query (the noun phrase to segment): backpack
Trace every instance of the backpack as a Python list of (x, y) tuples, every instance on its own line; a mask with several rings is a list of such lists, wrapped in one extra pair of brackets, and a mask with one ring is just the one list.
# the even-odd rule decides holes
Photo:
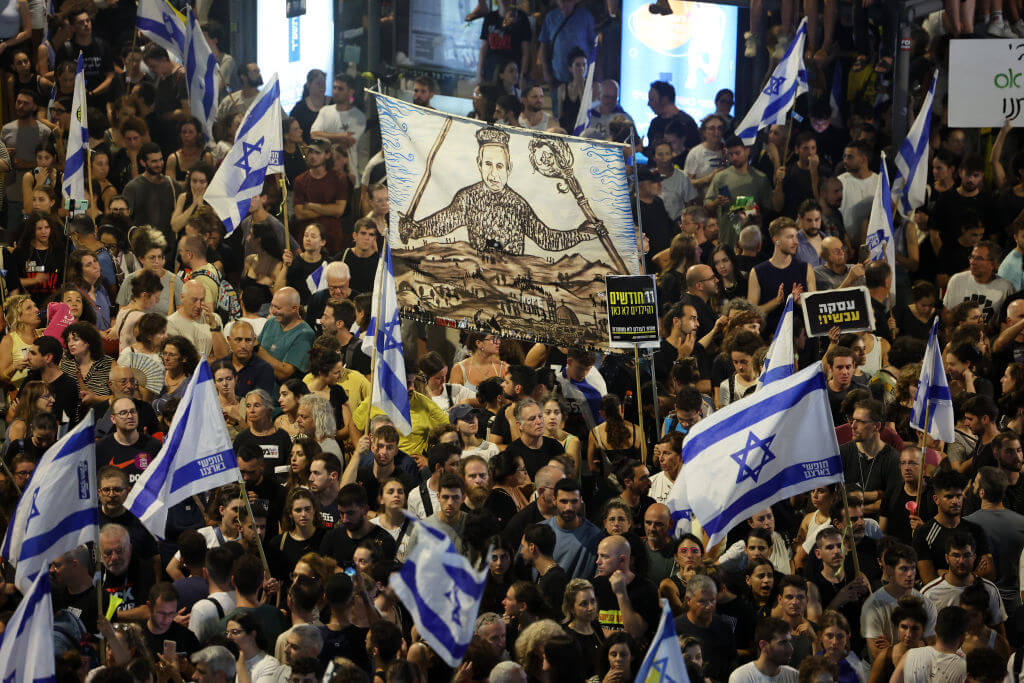
[(199, 276), (205, 276), (218, 283), (218, 291), (215, 312), (221, 317), (223, 324), (241, 318), (241, 309), (239, 296), (232, 284), (222, 277), (216, 277), (208, 271), (198, 271), (200, 272), (190, 271), (185, 279), (187, 281)]

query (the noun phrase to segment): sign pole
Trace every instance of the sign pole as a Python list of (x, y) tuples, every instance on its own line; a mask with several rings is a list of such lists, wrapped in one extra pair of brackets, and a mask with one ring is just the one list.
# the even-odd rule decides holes
[(853, 535), (852, 522), (850, 518), (849, 504), (847, 492), (845, 484), (839, 484), (842, 492), (844, 508), (846, 516), (846, 523), (843, 532), (844, 544), (848, 536), (850, 540), (850, 547), (852, 554), (852, 558), (855, 577), (860, 574), (859, 559), (857, 555), (855, 543)]
[[(918, 516), (920, 516), (920, 507), (922, 495), (923, 481), (923, 473), (925, 465), (925, 453), (927, 441), (927, 432), (922, 430), (919, 434), (918, 444), (921, 451), (919, 472), (917, 480), (916, 506), (915, 510)], [(925, 417), (924, 421), (925, 431), (929, 426), (929, 413), (928, 404), (926, 400), (925, 405)]]
[(645, 433), (642, 393), (639, 363), (640, 363), (639, 348), (638, 344), (633, 345), (634, 366), (636, 386), (636, 405), (638, 413), (638, 421), (640, 440), (641, 462), (648, 465), (647, 443)]

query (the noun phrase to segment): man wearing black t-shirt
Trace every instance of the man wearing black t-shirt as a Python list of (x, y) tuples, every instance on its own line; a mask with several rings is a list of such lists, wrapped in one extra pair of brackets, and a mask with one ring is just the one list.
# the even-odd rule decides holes
[[(502, 381), (503, 398), (511, 404), (498, 411), (492, 423), (488, 439), (499, 446), (499, 450), (504, 450), (513, 441), (519, 437), (518, 431), (518, 424), (514, 424), (515, 420), (513, 414), (516, 404), (522, 399), (532, 397), (538, 385), (537, 374), (534, 369), (524, 365), (512, 365), (507, 369)], [(532, 479), (534, 473), (531, 470), (530, 474)]]
[(102, 104), (108, 99), (114, 75), (114, 67), (111, 50), (103, 40), (93, 36), (92, 15), (87, 11), (81, 11), (74, 15), (71, 25), (73, 37), (59, 49), (56, 59), (58, 63), (64, 61), (76, 62), (80, 51), (82, 54), (87, 95), (91, 104)]
[(370, 523), (366, 516), (368, 509), (367, 492), (361, 485), (353, 483), (343, 486), (338, 494), (339, 524), (325, 535), (321, 544), (320, 553), (335, 559), (340, 566), (347, 566), (352, 562), (353, 554), (360, 543), (368, 539), (374, 544), (379, 561), (387, 563), (394, 560), (397, 550), (397, 546), (392, 536), (381, 527)]
[(356, 600), (360, 600), (369, 613), (374, 613), (373, 604), (368, 601), (365, 591), (356, 591), (351, 578), (343, 573), (335, 573), (329, 578), (325, 590), (325, 594), (330, 611), (330, 619), (326, 625), (318, 628), (323, 639), (323, 646), (319, 655), (320, 660), (325, 666), (337, 657), (347, 658), (365, 671), (368, 675), (372, 673), (372, 663), (367, 651), (366, 638), (369, 629), (357, 626), (350, 621), (350, 612)]
[(660, 196), (662, 176), (654, 167), (642, 166), (638, 170), (638, 207), (643, 233), (649, 243), (645, 258), (648, 271), (657, 270), (652, 257), (670, 247), (672, 239), (680, 231), (677, 225), (670, 217)]
[(133, 400), (127, 397), (115, 399), (111, 409), (111, 418), (115, 432), (98, 441), (96, 446), (97, 468), (112, 466), (126, 473), (129, 485), (133, 485), (160, 450), (160, 443), (150, 437), (143, 435), (138, 429), (138, 411)]
[(143, 626), (143, 634), (148, 650), (155, 661), (164, 651), (164, 643), (168, 641), (175, 643), (175, 651), (178, 656), (188, 658), (201, 648), (194, 634), (188, 629), (174, 621), (178, 611), (179, 595), (172, 583), (162, 582), (153, 586), (149, 591), (147, 603), (150, 614)]
[(525, 398), (515, 405), (513, 416), (517, 423), (520, 433), (520, 437), (510, 444), (507, 451), (517, 457), (521, 457), (532, 480), (539, 469), (548, 463), (554, 457), (565, 452), (559, 441), (544, 435), (544, 426), (541, 408), (533, 398)]
[(340, 485), (341, 467), (337, 456), (331, 453), (318, 453), (309, 463), (309, 489), (317, 498), (320, 508), (320, 515), (325, 528), (332, 529), (340, 522), (340, 516), (338, 498)]
[(705, 673), (714, 680), (726, 681), (736, 664), (737, 654), (733, 629), (724, 618), (716, 614), (718, 590), (713, 580), (707, 576), (699, 574), (689, 579), (686, 586), (685, 597), (686, 611), (674, 621), (677, 636), (694, 636), (700, 641), (706, 666)]
[(25, 354), (29, 369), (22, 388), (29, 382), (36, 380), (45, 382), (55, 402), (52, 411), (59, 424), (76, 423), (79, 403), (79, 390), (76, 381), (61, 371), (60, 364), (63, 354), (63, 347), (56, 338), (44, 335), (36, 339), (33, 344), (26, 349)]
[(52, 586), (53, 606), (55, 611), (66, 609), (80, 619), (89, 633), (97, 633), (97, 609), (96, 590), (90, 570), (92, 554), (87, 545), (81, 545), (50, 562), (49, 573)]
[[(368, 501), (377, 501), (381, 487), (386, 480), (393, 477), (400, 480), (407, 493), (419, 485), (419, 481), (406, 472), (398, 469), (395, 465), (400, 434), (392, 424), (383, 424), (373, 431), (371, 439), (371, 451), (373, 455), (373, 465), (369, 467), (359, 467), (355, 479), (365, 490)], [(353, 456), (342, 478), (342, 483), (351, 483), (351, 470), (358, 465), (359, 459)]]
[(881, 505), (881, 498), (887, 489), (899, 480), (898, 454), (893, 448), (882, 441), (879, 435), (882, 425), (884, 407), (877, 399), (867, 399), (855, 402), (851, 423), (853, 441), (840, 447), (847, 485), (858, 484), (864, 492), (865, 510), (868, 514), (878, 513)]
[(525, 528), (520, 545), (520, 558), (538, 574), (536, 584), (548, 607), (548, 615), (556, 619), (561, 613), (562, 598), (569, 581), (568, 575), (553, 559), (556, 536), (551, 528), (543, 524), (535, 523)]
[(646, 640), (658, 623), (659, 604), (656, 586), (644, 577), (634, 574), (630, 567), (630, 544), (624, 536), (608, 536), (599, 543), (597, 552), (596, 573), (593, 584), (598, 604), (598, 620), (605, 634), (609, 635), (615, 631), (624, 630), (640, 642)]
[(162, 568), (156, 542), (153, 537), (133, 513), (123, 506), (131, 487), (128, 480), (128, 474), (123, 470), (109, 465), (99, 469), (97, 476), (100, 508), (99, 513), (99, 523), (101, 528), (109, 523), (121, 526), (128, 532), (134, 556), (145, 563), (149, 563), (157, 576)]
[(236, 451), (238, 467), (244, 481), (250, 503), (256, 516), (260, 516), (260, 512), (267, 516), (266, 538), (272, 537), (276, 532), (282, 516), (286, 494), (284, 487), (275, 480), (272, 474), (268, 475), (261, 449), (251, 446), (246, 446)]
[[(370, 218), (361, 218), (354, 222), (353, 231), (353, 246), (344, 251), (340, 260), (348, 266), (350, 274), (352, 292), (356, 294), (372, 292), (374, 283), (377, 265), (380, 257), (377, 241), (379, 236), (375, 222)], [(371, 193), (382, 192), (375, 188)]]
[(142, 622), (150, 618), (150, 609), (146, 601), (156, 576), (151, 565), (135, 556), (128, 532), (123, 526), (116, 524), (107, 524), (100, 530), (99, 543), (100, 555), (103, 568), (102, 576), (103, 606), (104, 614), (111, 599), (116, 597), (121, 601), (115, 612), (116, 620), (122, 622)]
[(985, 533), (981, 527), (961, 517), (965, 485), (956, 473), (939, 470), (932, 481), (933, 497), (937, 510), (934, 517), (915, 530), (912, 545), (918, 556), (918, 572), (923, 582), (927, 583), (937, 578), (939, 570), (948, 569), (946, 557), (946, 542), (953, 533), (959, 531), (968, 533), (975, 539), (978, 559), (977, 570), (978, 575), (991, 579), (995, 576), (993, 560)]
[(484, 17), (480, 37), (482, 44), (482, 54), (478, 62), (477, 80), (482, 83), (489, 82), (496, 82), (496, 70), (503, 64), (509, 61), (514, 62), (518, 68), (520, 76), (518, 85), (521, 89), (525, 88), (528, 69), (530, 42), (532, 34), (527, 15), (508, 0), (499, 0), (498, 9), (488, 12)]

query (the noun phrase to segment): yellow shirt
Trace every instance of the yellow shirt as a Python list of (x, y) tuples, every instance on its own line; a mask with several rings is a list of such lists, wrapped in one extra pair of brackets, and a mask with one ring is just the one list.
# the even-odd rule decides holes
[[(429, 432), (433, 429), (450, 423), (447, 413), (443, 410), (430, 398), (418, 392), (413, 392), (410, 398), (410, 411), (412, 430), (409, 434), (401, 436), (398, 445), (399, 449), (410, 455), (419, 455), (425, 451)], [(356, 426), (360, 431), (364, 431), (367, 425), (368, 413), (372, 416), (381, 415), (385, 412), (374, 406), (371, 412), (369, 406), (371, 396), (367, 395), (353, 411), (353, 420)]]
[[(344, 389), (349, 400), (349, 404), (350, 408), (359, 404), (370, 392), (370, 384), (366, 377), (355, 371), (349, 370), (344, 378), (338, 385)], [(303, 381), (306, 385), (310, 386), (314, 378), (313, 374), (308, 372)]]

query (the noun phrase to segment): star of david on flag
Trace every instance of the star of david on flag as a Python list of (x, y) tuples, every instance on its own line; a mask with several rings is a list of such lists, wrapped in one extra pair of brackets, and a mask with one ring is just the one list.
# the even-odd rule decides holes
[(682, 451), (684, 477), (677, 478), (676, 484), (685, 487), (685, 497), (695, 519), (709, 536), (708, 548), (723, 539), (731, 528), (754, 513), (790, 496), (843, 480), (842, 464), (830, 410), (824, 373), (820, 362), (761, 388), (753, 394), (729, 405), (696, 424), (686, 437)]
[(397, 293), (389, 244), (385, 239), (384, 252), (378, 263), (372, 300), (371, 317), (362, 341), (362, 351), (373, 358), (371, 408), (376, 407), (388, 415), (400, 433), (406, 435), (412, 431), (407, 380), (401, 334), (401, 322), (397, 298)]
[(808, 81), (803, 59), (807, 20), (805, 16), (801, 23), (783, 58), (776, 67), (766, 86), (761, 92), (743, 119), (736, 127), (736, 134), (747, 145), (753, 144), (760, 130), (774, 124), (783, 124), (797, 97), (808, 91)]
[(184, 18), (165, 0), (139, 0), (136, 16), (136, 27), (148, 38), (168, 51), (170, 56), (180, 62), (184, 62), (184, 56), (186, 49), (186, 28)]
[(658, 628), (647, 653), (636, 675), (635, 683), (690, 683), (674, 625), (674, 618), (667, 600), (661, 599), (662, 610)]
[(886, 155), (882, 151), (881, 158), (881, 167), (866, 232), (866, 243), (869, 249), (869, 260), (886, 260), (893, 274), (890, 297), (895, 297), (895, 269), (896, 265), (895, 256), (892, 197), (886, 163)]

